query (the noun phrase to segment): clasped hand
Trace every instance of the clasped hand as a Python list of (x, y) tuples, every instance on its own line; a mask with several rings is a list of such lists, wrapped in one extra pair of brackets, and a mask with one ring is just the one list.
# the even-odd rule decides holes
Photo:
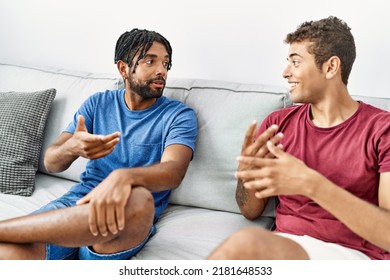
[(125, 208), (133, 187), (127, 182), (126, 169), (117, 169), (110, 173), (110, 175), (84, 197), (77, 202), (77, 205), (80, 205), (89, 203), (89, 225), (91, 233), (96, 236), (100, 233), (103, 236), (107, 236), (109, 232), (115, 234), (124, 229), (125, 225)]
[(256, 126), (254, 122), (249, 128), (246, 134), (241, 154), (238, 158), (239, 164), (239, 168), (235, 175), (237, 179), (242, 180), (245, 188), (255, 191), (255, 196), (259, 199), (279, 195), (306, 194), (305, 185), (306, 187), (312, 171), (302, 161), (283, 151), (282, 147), (279, 143), (283, 136), (282, 132), (275, 134), (278, 128), (275, 124), (271, 126), (254, 141), (253, 140)]

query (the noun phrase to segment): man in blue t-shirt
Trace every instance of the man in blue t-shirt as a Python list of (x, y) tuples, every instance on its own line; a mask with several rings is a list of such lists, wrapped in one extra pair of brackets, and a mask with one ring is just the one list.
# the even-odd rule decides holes
[(117, 42), (115, 53), (115, 62), (125, 84), (125, 90), (109, 90), (92, 95), (84, 102), (76, 113), (73, 120), (65, 130), (47, 150), (45, 156), (45, 167), (50, 172), (60, 172), (66, 170), (79, 156), (89, 159), (85, 171), (80, 175), (81, 182), (73, 187), (68, 193), (38, 210), (34, 214), (12, 220), (4, 221), (0, 233), (0, 258), (15, 259), (129, 259), (140, 251), (156, 230), (155, 224), (168, 203), (170, 191), (179, 186), (185, 174), (194, 151), (197, 132), (196, 116), (193, 110), (181, 103), (162, 96), (168, 71), (171, 66), (172, 49), (169, 42), (157, 32), (145, 30), (134, 29), (121, 35)]

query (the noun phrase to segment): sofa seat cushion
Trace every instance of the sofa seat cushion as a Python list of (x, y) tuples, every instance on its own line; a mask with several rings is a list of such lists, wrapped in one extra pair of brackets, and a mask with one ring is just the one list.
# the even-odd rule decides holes
[(165, 212), (161, 216), (157, 224), (157, 232), (137, 255), (132, 259), (153, 260), (202, 260), (207, 258), (211, 251), (230, 235), (241, 228), (249, 226), (258, 226), (270, 229), (274, 224), (274, 219), (270, 217), (260, 217), (254, 221), (250, 221), (246, 219), (240, 214), (177, 205), (169, 205)]
[(72, 181), (41, 173), (38, 172), (36, 175), (35, 190), (33, 194), (28, 197), (18, 196), (7, 194), (0, 193), (0, 220), (22, 216), (30, 213), (38, 209), (42, 206), (55, 199), (68, 191), (76, 182)]

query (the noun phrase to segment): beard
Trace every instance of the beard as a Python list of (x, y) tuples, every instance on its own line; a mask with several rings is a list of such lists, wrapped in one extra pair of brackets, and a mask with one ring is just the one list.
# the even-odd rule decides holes
[[(165, 88), (165, 79), (161, 77), (158, 78), (150, 79), (149, 80), (137, 82), (132, 78), (129, 79), (129, 83), (130, 89), (144, 99), (147, 99), (158, 98), (162, 96), (164, 88)], [(151, 87), (151, 84), (156, 81), (160, 81), (164, 83), (164, 86), (160, 89), (153, 90)]]

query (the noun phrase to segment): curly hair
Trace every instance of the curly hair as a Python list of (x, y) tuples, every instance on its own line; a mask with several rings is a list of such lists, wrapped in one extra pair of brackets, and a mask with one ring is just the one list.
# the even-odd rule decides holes
[(338, 18), (333, 16), (316, 21), (308, 21), (301, 24), (294, 32), (288, 34), (283, 42), (290, 44), (296, 42), (300, 42), (307, 41), (312, 43), (308, 48), (308, 52), (314, 55), (316, 66), (320, 69), (327, 60), (333, 56), (339, 57), (341, 64), (341, 75), (343, 83), (347, 86), (349, 76), (352, 69), (352, 66), (356, 57), (356, 51), (354, 38), (350, 30), (351, 29), (345, 22)]
[(164, 45), (168, 53), (169, 59), (169, 63), (167, 69), (170, 70), (172, 65), (172, 49), (170, 44), (168, 40), (160, 34), (154, 31), (145, 30), (145, 29), (142, 30), (135, 28), (130, 31), (124, 32), (118, 39), (116, 45), (114, 62), (116, 63), (120, 60), (124, 61), (130, 66), (132, 66), (133, 59), (134, 59), (137, 53), (139, 53), (138, 57), (135, 62), (133, 66), (133, 72), (134, 72), (139, 62), (145, 55), (155, 41), (160, 43)]

